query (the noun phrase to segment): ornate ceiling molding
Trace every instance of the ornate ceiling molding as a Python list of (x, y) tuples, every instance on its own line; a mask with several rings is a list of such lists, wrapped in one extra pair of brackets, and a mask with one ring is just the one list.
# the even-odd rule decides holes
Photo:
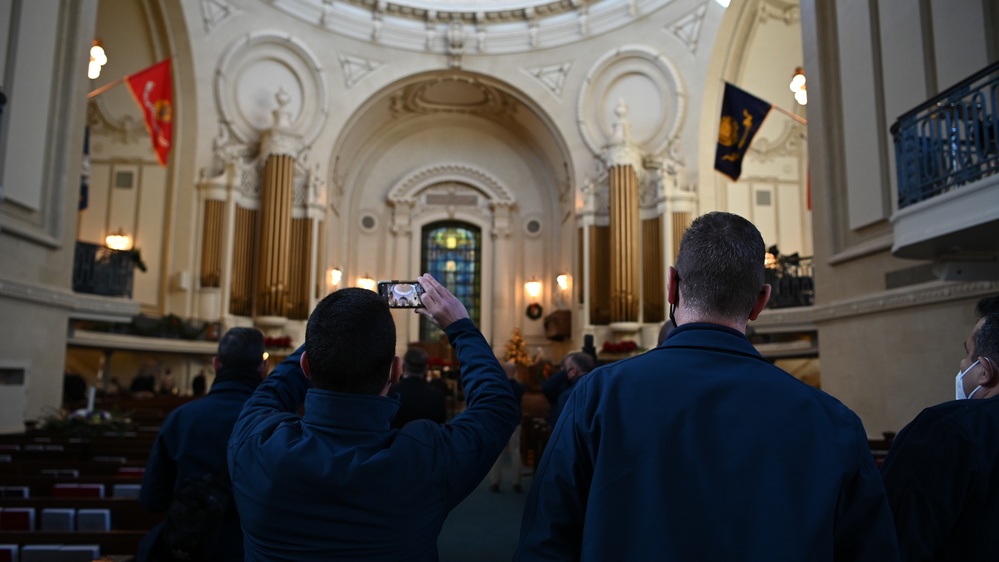
[(788, 25), (795, 25), (799, 24), (801, 19), (800, 6), (796, 3), (787, 2), (782, 0), (765, 0), (760, 4), (758, 13), (759, 21), (762, 23), (772, 19), (781, 21)]
[(778, 138), (773, 140), (762, 138), (755, 138), (748, 151), (754, 157), (764, 162), (773, 161), (776, 157), (791, 156), (801, 156), (803, 148), (802, 140), (807, 132), (805, 126), (793, 121), (787, 120), (783, 130)]
[(512, 205), (516, 202), (511, 191), (502, 185), (500, 181), (490, 174), (471, 165), (454, 163), (429, 166), (416, 170), (394, 186), (389, 192), (387, 199), (392, 206), (401, 205), (413, 205), (422, 191), (430, 187), (451, 182), (469, 185), (480, 191), (488, 200), (490, 204), (505, 204)]
[(355, 85), (362, 79), (374, 71), (383, 66), (382, 62), (349, 55), (338, 54), (342, 72), (344, 77), (344, 83), (347, 89), (351, 88)]
[(572, 65), (570, 62), (532, 68), (525, 68), (523, 71), (538, 81), (554, 94), (556, 98), (561, 98), (566, 78)]
[(696, 52), (700, 35), (701, 28), (707, 9), (707, 2), (699, 7), (666, 26), (666, 30), (676, 37), (680, 42), (684, 44), (691, 53)]
[(111, 136), (123, 144), (133, 144), (143, 136), (148, 137), (148, 132), (144, 123), (130, 115), (126, 115), (120, 118), (116, 118), (110, 114), (99, 97), (89, 100), (87, 107), (87, 124), (90, 128), (92, 134)]
[[(454, 56), (454, 30), (456, 22), (473, 37), (476, 50), (484, 54), (510, 54), (571, 44), (586, 38), (616, 30), (677, 0), (523, 0), (517, 1), (399, 0), (270, 0), (271, 6), (292, 16), (332, 32), (355, 39), (413, 51), (428, 52)], [(473, 40), (465, 44), (463, 36), (462, 49), (467, 52)]]
[(201, 5), (202, 17), (206, 34), (211, 34), (212, 31), (226, 20), (239, 12), (238, 10), (225, 0), (201, 0)]
[[(407, 86), (400, 91), (392, 95), (390, 108), (393, 114), (409, 113), (414, 114), (423, 114), (444, 113), (467, 114), (504, 120), (516, 113), (519, 102), (509, 94), (469, 76), (451, 75), (432, 80), (424, 81)], [(438, 100), (434, 98), (436, 88), (449, 82), (456, 82), (449, 87), (453, 94), (455, 85), (464, 88), (460, 99), (456, 97)]]

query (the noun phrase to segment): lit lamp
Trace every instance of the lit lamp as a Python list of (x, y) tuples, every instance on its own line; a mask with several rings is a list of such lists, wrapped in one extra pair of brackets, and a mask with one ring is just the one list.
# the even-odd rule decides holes
[(798, 104), (803, 106), (807, 104), (806, 79), (803, 68), (801, 67), (797, 67), (794, 75), (789, 85), (790, 90), (794, 95), (794, 97)]
[(102, 68), (108, 61), (106, 54), (99, 39), (94, 39), (90, 54), (90, 59), (88, 69), (88, 79), (95, 79), (99, 77)]
[(328, 281), (331, 287), (334, 288), (338, 287), (342, 279), (342, 270), (337, 267), (333, 267), (328, 272)]
[(560, 291), (561, 306), (565, 306), (566, 296), (570, 290), (571, 282), (571, 276), (566, 273), (562, 273), (556, 276), (556, 283)]
[(118, 229), (118, 230), (106, 236), (105, 242), (107, 247), (114, 250), (127, 250), (131, 248), (131, 240), (129, 236), (125, 234), (122, 229)]
[(532, 320), (536, 320), (541, 317), (543, 310), (538, 300), (542, 292), (542, 283), (535, 276), (524, 284), (525, 293), (530, 302), (526, 311), (526, 315)]
[(356, 286), (360, 288), (366, 289), (371, 291), (375, 291), (376, 287), (376, 281), (372, 278), (366, 274), (357, 280)]

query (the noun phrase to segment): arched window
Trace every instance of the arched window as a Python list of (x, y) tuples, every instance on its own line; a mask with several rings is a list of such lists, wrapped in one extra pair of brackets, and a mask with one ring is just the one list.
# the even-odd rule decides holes
[[(422, 234), (421, 272), (428, 272), (438, 280), (464, 304), (472, 321), (479, 325), (481, 314), (481, 229), (468, 223), (453, 221), (440, 221), (423, 226)], [(440, 331), (421, 316), (420, 323), (420, 340), (429, 341), (438, 339)]]

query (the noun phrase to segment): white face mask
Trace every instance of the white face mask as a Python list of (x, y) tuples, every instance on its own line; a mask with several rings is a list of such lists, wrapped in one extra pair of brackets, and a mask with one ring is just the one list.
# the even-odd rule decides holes
[(965, 370), (959, 372), (955, 378), (956, 382), (956, 399), (959, 400), (968, 399), (972, 398), (977, 391), (982, 388), (981, 386), (977, 386), (970, 395), (966, 396), (963, 384), (963, 379), (966, 374), (979, 363), (980, 359), (974, 362)]

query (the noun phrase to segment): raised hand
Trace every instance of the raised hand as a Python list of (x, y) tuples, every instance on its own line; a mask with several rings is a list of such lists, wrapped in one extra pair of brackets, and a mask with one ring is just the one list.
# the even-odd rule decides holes
[(467, 310), (459, 300), (433, 277), (429, 274), (422, 274), (418, 280), (424, 291), (421, 297), (424, 308), (419, 308), (415, 311), (426, 318), (437, 327), (444, 329), (455, 321), (469, 317)]

